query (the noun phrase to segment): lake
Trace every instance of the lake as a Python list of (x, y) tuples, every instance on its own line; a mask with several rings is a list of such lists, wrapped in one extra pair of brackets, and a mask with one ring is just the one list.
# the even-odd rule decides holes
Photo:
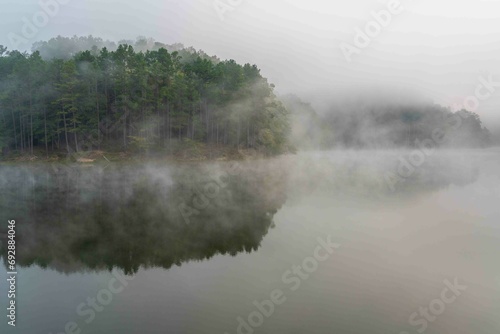
[[(405, 151), (347, 151), (313, 152), (258, 161), (160, 164), (134, 163), (87, 166), (48, 164), (0, 166), (1, 246), (2, 261), (0, 295), (4, 312), (0, 326), (1, 333), (197, 333), (266, 333), (281, 334), (364, 333), (368, 334), (433, 333), (498, 333), (500, 329), (500, 268), (497, 257), (500, 252), (500, 149), (435, 152), (415, 163), (418, 158)], [(7, 220), (16, 220), (17, 302), (16, 329), (9, 327), (5, 318), (7, 302)]]

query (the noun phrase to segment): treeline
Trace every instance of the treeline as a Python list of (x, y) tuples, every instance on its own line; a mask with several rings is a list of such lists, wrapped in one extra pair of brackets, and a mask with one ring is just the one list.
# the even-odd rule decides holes
[[(479, 116), (475, 113), (465, 110), (458, 112), (453, 112), (448, 108), (429, 102), (391, 102), (357, 99), (351, 101), (333, 104), (324, 114), (318, 114), (312, 106), (293, 94), (281, 99), (291, 113), (294, 125), (292, 131), (293, 144), (300, 148), (318, 148), (329, 149), (337, 147), (350, 148), (382, 148), (415, 147), (417, 140), (424, 140), (434, 138), (435, 132), (441, 130), (446, 133), (446, 141), (440, 145), (446, 147), (474, 148), (491, 146), (492, 142), (491, 135), (488, 129), (483, 126)], [(453, 130), (450, 124), (452, 117), (457, 115), (461, 116), (462, 121), (459, 127)]]
[[(156, 50), (149, 50), (148, 41), (139, 43), (145, 51), (136, 51), (132, 45), (121, 44), (113, 51), (96, 45), (89, 50), (79, 51), (78, 42), (86, 46), (93, 42), (81, 38), (59, 39), (34, 45), (39, 49), (29, 54), (0, 48), (0, 143), (3, 153), (14, 151), (33, 154), (42, 150), (48, 155), (52, 152), (68, 152), (97, 149), (110, 149), (167, 150), (183, 142), (258, 149), (270, 153), (279, 153), (288, 149), (287, 142), (290, 128), (288, 112), (274, 94), (273, 89), (254, 64), (239, 65), (234, 60), (222, 61), (191, 49), (169, 50), (155, 42)], [(66, 45), (66, 57), (47, 59), (54, 46)]]
[(191, 47), (186, 47), (182, 44), (178, 43), (169, 45), (157, 41), (151, 38), (147, 38), (142, 36), (138, 37), (134, 40), (120, 40), (118, 43), (90, 35), (88, 36), (78, 36), (68, 37), (58, 36), (47, 41), (39, 41), (34, 43), (32, 47), (32, 52), (40, 51), (40, 55), (44, 60), (59, 59), (68, 60), (79, 53), (85, 51), (97, 52), (105, 48), (109, 51), (116, 51), (119, 45), (131, 45), (136, 52), (157, 51), (163, 48), (167, 50), (171, 53), (177, 51), (184, 58), (196, 54), (204, 58), (210, 58), (217, 62), (218, 60), (216, 56), (211, 57), (202, 51), (197, 51)]

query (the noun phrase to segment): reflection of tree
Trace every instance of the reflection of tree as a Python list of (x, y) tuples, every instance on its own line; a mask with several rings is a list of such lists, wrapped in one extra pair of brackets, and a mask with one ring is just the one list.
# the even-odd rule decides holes
[[(243, 165), (239, 173), (226, 173), (230, 166), (139, 167), (135, 166), (102, 169), (98, 167), (57, 169), (5, 167), (0, 172), (0, 222), (15, 218), (19, 244), (17, 258), (20, 265), (27, 266), (35, 264), (68, 273), (89, 270), (104, 270), (118, 267), (131, 274), (141, 267), (158, 267), (167, 268), (193, 260), (200, 261), (221, 254), (236, 254), (256, 250), (271, 226), (274, 215), (287, 198), (294, 199), (312, 195), (330, 198), (344, 197), (357, 200), (390, 200), (395, 197), (411, 197), (440, 190), (453, 184), (459, 186), (473, 183), (478, 177), (477, 161), (459, 153), (436, 151), (409, 177), (397, 183), (394, 191), (390, 189), (384, 177), (387, 172), (397, 173), (400, 153), (390, 152), (372, 156), (371, 152), (363, 154), (337, 153), (334, 160), (296, 157)], [(215, 193), (204, 201), (201, 197), (208, 185), (221, 184)], [(187, 223), (180, 210), (181, 204), (198, 211), (190, 216)], [(0, 245), (1, 253), (5, 258), (6, 250), (5, 245)]]
[[(334, 198), (375, 201), (379, 200), (386, 201), (394, 197), (403, 198), (410, 198), (416, 195), (440, 191), (452, 185), (463, 186), (476, 182), (479, 176), (479, 168), (480, 162), (459, 151), (442, 151), (436, 150), (431, 156), (427, 156), (420, 166), (416, 167), (410, 165), (409, 158), (410, 153), (418, 151), (374, 151), (340, 151), (311, 159), (297, 159), (294, 165), (294, 172), (290, 178), (290, 182), (294, 185), (287, 194), (289, 200), (314, 194)], [(403, 165), (400, 159), (404, 159), (413, 171), (405, 177), (399, 175), (399, 167)], [(390, 188), (392, 183), (394, 189)]]
[[(201, 196), (199, 191), (207, 184), (216, 184), (212, 179), (220, 170), (196, 167), (188, 168), (183, 167), (174, 170), (163, 168), (127, 168), (105, 171), (95, 168), (58, 172), (43, 170), (24, 170), (25, 176), (17, 173), (18, 181), (13, 191), (25, 205), (29, 203), (30, 210), (24, 213), (18, 212), (18, 263), (24, 267), (35, 264), (65, 272), (110, 269), (118, 267), (129, 273), (137, 272), (140, 266), (169, 268), (187, 261), (207, 259), (218, 254), (235, 254), (256, 250), (272, 225), (273, 216), (285, 201), (284, 183), (285, 177), (284, 173), (277, 174), (261, 168), (243, 168), (240, 174), (219, 177), (220, 186), (216, 195), (209, 198), (209, 203), (192, 216), (187, 224), (179, 210), (179, 205), (185, 203), (191, 204)], [(2, 254), (7, 253), (3, 246)]]
[(448, 188), (451, 185), (462, 187), (473, 183), (477, 181), (479, 176), (479, 169), (475, 167), (473, 162), (469, 161), (458, 153), (435, 153), (435, 156), (426, 157), (422, 165), (415, 168), (414, 173), (397, 184), (394, 195), (401, 196), (408, 196), (428, 192), (433, 192)]

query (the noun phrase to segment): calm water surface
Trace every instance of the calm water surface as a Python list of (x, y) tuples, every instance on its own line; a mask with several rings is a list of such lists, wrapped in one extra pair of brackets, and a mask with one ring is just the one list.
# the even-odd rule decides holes
[[(165, 165), (89, 166), (0, 166), (0, 233), (5, 233), (8, 218), (17, 222), (18, 302), (17, 326), (14, 331), (7, 324), (3, 310), (0, 333), (65, 333), (66, 324), (74, 321), (82, 333), (221, 333), (301, 333), (357, 333), (361, 334), (418, 333), (500, 333), (500, 150), (438, 152), (429, 158), (408, 177), (394, 183), (393, 176), (406, 152), (377, 151), (309, 153), (269, 160), (236, 164), (228, 163)], [(341, 246), (308, 271), (294, 272), (294, 266), (302, 266), (322, 244), (318, 238)], [(268, 301), (276, 288), (282, 292), (281, 305), (275, 305), (272, 316), (259, 318), (254, 302)], [(446, 279), (466, 287), (449, 303), (439, 303)], [(0, 269), (0, 301), (6, 306), (6, 265)], [(433, 303), (439, 314), (430, 313), (427, 319), (417, 312)], [(1, 253), (5, 265), (6, 239), (2, 234)], [(260, 326), (241, 325), (241, 319)]]

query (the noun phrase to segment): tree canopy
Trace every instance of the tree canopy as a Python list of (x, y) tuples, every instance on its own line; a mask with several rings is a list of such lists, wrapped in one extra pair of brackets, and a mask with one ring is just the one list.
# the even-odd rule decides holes
[[(1, 49), (0, 69), (0, 143), (4, 151), (16, 151), (33, 153), (33, 149), (43, 149), (48, 153), (52, 151), (75, 151), (105, 148), (128, 149), (132, 147), (166, 149), (179, 142), (188, 141), (224, 146), (252, 148), (274, 154), (286, 151), (290, 127), (287, 110), (275, 96), (273, 88), (261, 74), (257, 66), (249, 64), (240, 65), (233, 60), (221, 61), (200, 51), (173, 46), (180, 51), (170, 51), (158, 43), (140, 39), (135, 43), (145, 51), (136, 51), (132, 45), (122, 43), (110, 52), (103, 42), (91, 48), (89, 38), (71, 40), (60, 38), (36, 44), (31, 54)], [(49, 59), (49, 50), (60, 50), (58, 57)], [(90, 49), (81, 51), (82, 45)]]

